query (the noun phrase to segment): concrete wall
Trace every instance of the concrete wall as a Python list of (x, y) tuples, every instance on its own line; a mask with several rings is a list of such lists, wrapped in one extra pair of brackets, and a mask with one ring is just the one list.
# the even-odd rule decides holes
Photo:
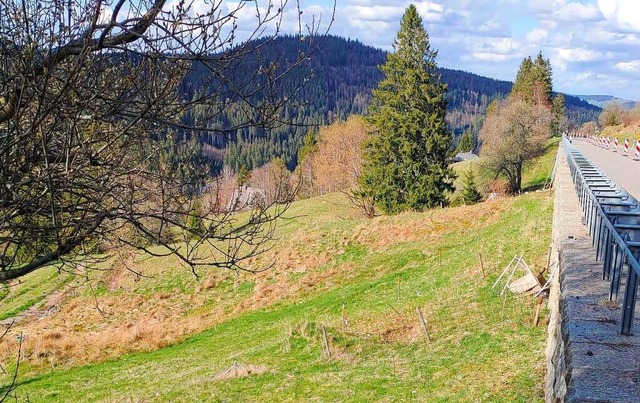
[(568, 167), (564, 150), (561, 145), (555, 182), (555, 197), (552, 254), (553, 267), (557, 268), (549, 298), (550, 317), (547, 348), (546, 402), (640, 402), (640, 322), (636, 316), (634, 326), (637, 336), (620, 336), (621, 309), (618, 303), (608, 301), (609, 283), (602, 280), (602, 264), (595, 261), (595, 253), (586, 227), (582, 223), (582, 213)]

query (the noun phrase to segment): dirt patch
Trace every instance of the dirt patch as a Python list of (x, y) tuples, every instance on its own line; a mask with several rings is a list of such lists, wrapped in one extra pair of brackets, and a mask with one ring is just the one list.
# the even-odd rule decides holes
[(423, 335), (417, 323), (409, 323), (409, 321), (403, 320), (389, 324), (381, 330), (379, 334), (381, 342), (386, 343), (393, 343), (397, 342), (408, 343), (412, 343), (418, 341)]
[(233, 365), (212, 377), (212, 380), (217, 381), (224, 381), (233, 379), (237, 378), (246, 377), (252, 375), (256, 375), (264, 373), (269, 372), (268, 368), (264, 366), (248, 364), (244, 364), (234, 363)]

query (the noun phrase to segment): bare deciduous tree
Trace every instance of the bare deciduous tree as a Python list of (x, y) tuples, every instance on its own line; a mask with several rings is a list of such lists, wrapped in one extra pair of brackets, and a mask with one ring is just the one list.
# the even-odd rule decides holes
[(329, 126), (321, 129), (318, 138), (318, 150), (310, 157), (314, 168), (315, 180), (314, 187), (321, 194), (350, 189), (356, 185), (362, 170), (362, 145), (367, 136), (367, 128), (364, 119), (358, 116), (351, 116), (345, 121), (336, 122)]
[(362, 117), (352, 116), (343, 122), (336, 122), (320, 131), (317, 151), (310, 157), (310, 163), (314, 170), (314, 188), (321, 194), (338, 191), (344, 193), (353, 205), (363, 212), (366, 217), (373, 218), (376, 214), (373, 197), (360, 194), (356, 191), (359, 178), (362, 174), (363, 166), (363, 145), (372, 130)]
[(628, 113), (630, 121), (631, 124), (640, 122), (640, 102), (637, 102), (633, 107)]
[(619, 125), (625, 123), (629, 123), (629, 112), (625, 110), (621, 104), (617, 102), (611, 102), (606, 105), (602, 111), (599, 116), (599, 122), (603, 127)]
[(590, 136), (598, 133), (598, 126), (596, 122), (591, 121), (583, 124), (578, 130), (581, 134)]
[(511, 98), (503, 105), (499, 106), (487, 116), (481, 132), (483, 165), (497, 177), (504, 176), (508, 183), (508, 192), (512, 194), (518, 193), (521, 189), (522, 183), (522, 169), (527, 162), (544, 153), (546, 142), (550, 135), (551, 113), (547, 107), (541, 104), (530, 104), (521, 99)]
[[(300, 87), (282, 80), (288, 73), (305, 63), (317, 43), (302, 36), (297, 59), (262, 62), (256, 52), (278, 34), (287, 11), (287, 0), (275, 4), (271, 0), (233, 3), (214, 1), (210, 3), (170, 2), (163, 0), (48, 0), (42, 1), (0, 0), (0, 281), (8, 281), (54, 262), (71, 265), (86, 264), (95, 253), (127, 245), (156, 255), (175, 254), (194, 270), (200, 265), (237, 268), (243, 260), (259, 252), (272, 233), (274, 221), (283, 209), (265, 207), (242, 213), (221, 207), (219, 203), (199, 203), (211, 207), (194, 209), (194, 201), (206, 188), (207, 171), (198, 161), (199, 134), (235, 132), (239, 128), (255, 126), (270, 128), (281, 123), (279, 110)], [(195, 68), (208, 73), (197, 89), (184, 82), (186, 75)], [(237, 20), (253, 18), (253, 28), (239, 44)], [(238, 111), (233, 126), (221, 123), (220, 114), (232, 105)], [(255, 74), (240, 77), (234, 72), (241, 63), (253, 63)], [(175, 243), (185, 231), (190, 233), (187, 243)], [(199, 211), (199, 225), (193, 226), (193, 211)], [(313, 37), (318, 28), (313, 23), (306, 33)], [(292, 13), (299, 20), (301, 12), (294, 3)]]

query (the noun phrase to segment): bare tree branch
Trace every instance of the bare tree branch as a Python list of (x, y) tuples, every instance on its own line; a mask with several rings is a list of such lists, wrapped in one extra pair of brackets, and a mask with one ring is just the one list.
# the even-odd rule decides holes
[[(262, 60), (257, 52), (281, 33), (287, 2), (261, 1), (251, 6), (243, 2), (228, 10), (223, 2), (213, 1), (206, 10), (195, 9), (193, 3), (172, 3), (161, 0), (86, 0), (25, 2), (21, 0), (0, 0), (0, 282), (8, 282), (56, 261), (64, 265), (90, 265), (127, 246), (154, 255), (174, 254), (198, 276), (197, 268), (205, 266), (248, 270), (241, 263), (265, 250), (273, 235), (274, 223), (286, 209), (290, 199), (285, 197), (266, 204), (230, 205), (218, 195), (201, 152), (203, 133), (228, 134), (240, 128), (271, 128), (285, 123), (280, 112), (304, 83), (286, 84), (284, 80), (306, 64), (321, 40), (300, 40), (298, 53), (293, 60)], [(243, 42), (238, 41), (238, 20), (250, 12), (255, 15), (253, 27)], [(298, 34), (316, 38), (319, 32), (314, 20), (306, 33), (300, 20)], [(243, 64), (255, 68), (255, 73), (242, 76), (234, 72)], [(232, 123), (221, 118), (231, 108), (237, 113)], [(195, 84), (186, 81), (196, 70), (203, 79)], [(300, 5), (295, 2), (293, 12), (300, 18)]]

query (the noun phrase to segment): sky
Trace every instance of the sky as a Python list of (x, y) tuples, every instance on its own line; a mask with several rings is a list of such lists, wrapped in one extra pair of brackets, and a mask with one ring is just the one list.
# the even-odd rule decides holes
[[(550, 60), (554, 75), (554, 90), (575, 95), (611, 95), (640, 102), (640, 0), (433, 0), (336, 0), (334, 20), (328, 33), (358, 40), (366, 44), (391, 51), (393, 42), (399, 28), (402, 15), (409, 4), (413, 3), (421, 14), (433, 48), (439, 52), (436, 60), (439, 66), (466, 71), (493, 78), (513, 81), (523, 58), (529, 56), (534, 57), (540, 52)], [(333, 0), (298, 0), (304, 24), (326, 26), (330, 20), (334, 6)], [(284, 32), (295, 32), (298, 25), (295, 17), (297, 0), (289, 0), (282, 25)], [(240, 25), (250, 24), (255, 15), (248, 6), (245, 18), (240, 18)]]

